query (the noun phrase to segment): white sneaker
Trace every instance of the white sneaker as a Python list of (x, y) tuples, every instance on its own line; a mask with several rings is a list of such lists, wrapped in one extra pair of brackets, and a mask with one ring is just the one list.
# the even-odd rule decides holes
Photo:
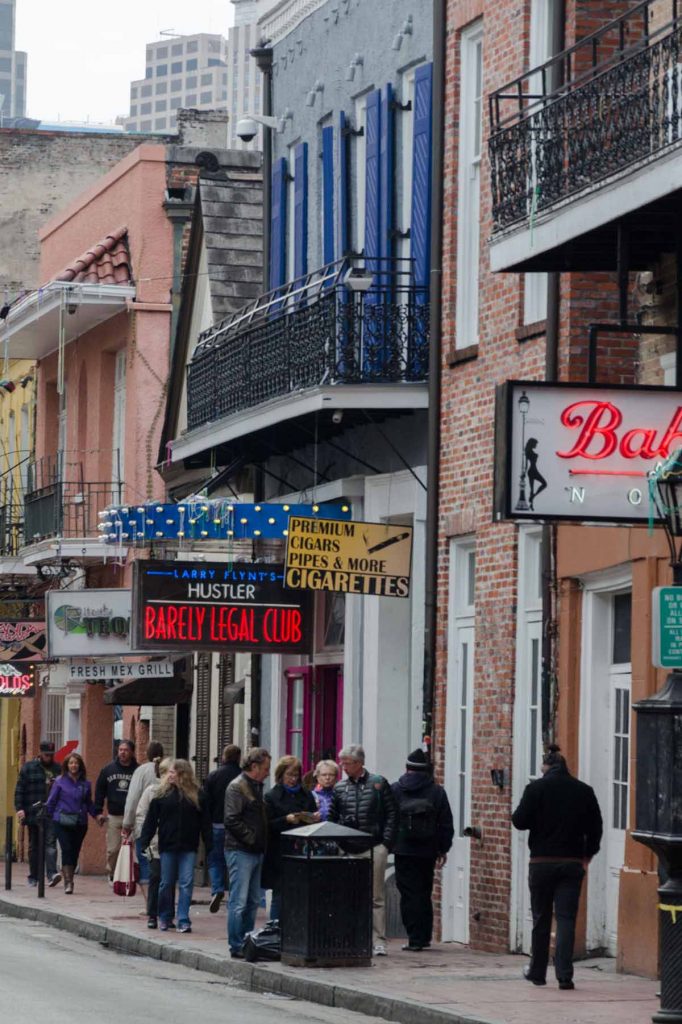
[(386, 945), (381, 942), (376, 942), (373, 947), (373, 956), (386, 956), (387, 952)]

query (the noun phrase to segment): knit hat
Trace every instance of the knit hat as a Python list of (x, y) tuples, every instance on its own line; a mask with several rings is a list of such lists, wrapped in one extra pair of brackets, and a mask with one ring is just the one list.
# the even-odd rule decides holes
[(409, 754), (406, 763), (407, 770), (413, 771), (430, 772), (432, 767), (427, 754), (419, 748)]

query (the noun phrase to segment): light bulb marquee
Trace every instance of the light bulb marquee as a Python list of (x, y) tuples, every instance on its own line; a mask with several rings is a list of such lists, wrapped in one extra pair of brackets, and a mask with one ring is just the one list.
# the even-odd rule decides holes
[(152, 542), (173, 541), (236, 541), (266, 539), (286, 540), (290, 516), (316, 517), (322, 519), (351, 520), (351, 509), (349, 503), (280, 504), (268, 503), (248, 504), (231, 501), (223, 498), (214, 500), (197, 498), (174, 504), (155, 502), (110, 507), (99, 513), (100, 541), (105, 544), (135, 546), (149, 546)]

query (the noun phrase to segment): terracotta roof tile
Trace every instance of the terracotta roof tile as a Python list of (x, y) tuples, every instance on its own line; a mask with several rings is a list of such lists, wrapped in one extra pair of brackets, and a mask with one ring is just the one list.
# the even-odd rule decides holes
[(109, 234), (66, 267), (64, 271), (54, 278), (55, 281), (112, 285), (128, 285), (132, 283), (132, 271), (127, 241), (127, 228), (124, 226)]

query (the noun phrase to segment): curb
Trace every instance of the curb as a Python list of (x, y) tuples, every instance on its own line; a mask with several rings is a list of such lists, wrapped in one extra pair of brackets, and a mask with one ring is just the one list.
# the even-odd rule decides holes
[(252, 992), (281, 994), (325, 1006), (340, 1008), (402, 1024), (489, 1024), (484, 1018), (466, 1016), (428, 1006), (407, 998), (397, 998), (361, 991), (351, 987), (273, 971), (266, 967), (237, 962), (216, 955), (182, 947), (91, 922), (46, 908), (16, 904), (0, 897), (0, 912), (9, 917), (37, 921), (114, 950), (132, 955), (143, 956), (220, 976), (236, 987)]

